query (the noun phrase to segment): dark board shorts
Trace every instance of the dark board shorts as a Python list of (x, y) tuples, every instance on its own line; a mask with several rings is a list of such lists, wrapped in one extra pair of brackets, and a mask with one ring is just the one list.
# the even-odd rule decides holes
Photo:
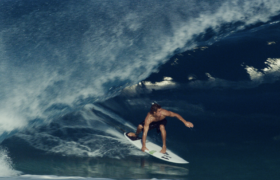
[[(166, 118), (165, 120), (164, 118), (163, 120), (155, 122), (150, 123), (149, 128), (149, 130), (153, 129), (157, 129), (158, 134), (160, 131), (160, 126), (161, 124), (165, 126), (166, 126), (167, 122)], [(144, 125), (145, 121), (143, 121), (139, 124), (142, 125), (144, 127)], [(143, 131), (144, 128), (141, 130)]]

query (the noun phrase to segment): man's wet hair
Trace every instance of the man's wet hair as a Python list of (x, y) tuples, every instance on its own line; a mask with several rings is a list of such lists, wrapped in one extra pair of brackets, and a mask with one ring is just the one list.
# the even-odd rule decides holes
[(153, 103), (150, 109), (150, 113), (153, 114), (155, 114), (153, 113), (157, 111), (157, 110), (161, 108), (162, 107), (158, 104), (154, 103), (154, 105)]

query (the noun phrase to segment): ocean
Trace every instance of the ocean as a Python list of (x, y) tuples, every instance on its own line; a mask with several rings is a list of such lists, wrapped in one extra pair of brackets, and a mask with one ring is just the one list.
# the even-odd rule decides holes
[[(0, 179), (10, 180), (75, 179), (95, 180), (102, 179), (114, 180), (119, 179), (172, 179), (205, 180), (278, 180), (280, 176), (280, 39), (280, 0), (172, 0), (142, 0), (138, 1), (124, 0), (115, 1), (111, 0), (0, 0)], [(193, 123), (195, 128), (189, 129), (177, 118), (167, 117), (167, 148), (186, 160), (189, 164), (175, 164), (159, 160), (133, 147), (123, 136), (123, 131), (134, 132), (138, 124), (144, 120), (152, 103), (159, 103), (164, 109), (180, 114), (184, 119)], [(161, 135), (154, 130), (148, 132), (148, 139), (161, 146)]]

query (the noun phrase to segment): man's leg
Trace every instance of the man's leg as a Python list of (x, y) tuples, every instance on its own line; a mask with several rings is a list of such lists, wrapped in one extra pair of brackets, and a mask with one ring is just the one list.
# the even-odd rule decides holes
[(129, 133), (128, 134), (129, 137), (137, 137), (142, 131), (143, 127), (140, 123), (137, 128), (136, 133), (131, 132)]
[(160, 152), (162, 153), (166, 153), (166, 132), (165, 127), (162, 123), (159, 128), (161, 132), (162, 140), (163, 144), (162, 149)]

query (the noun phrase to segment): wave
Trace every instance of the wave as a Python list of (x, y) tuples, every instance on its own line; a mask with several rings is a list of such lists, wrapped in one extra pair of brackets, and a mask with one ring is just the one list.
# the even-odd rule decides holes
[[(168, 1), (147, 1), (134, 3), (130, 1), (114, 2), (84, 1), (51, 2), (39, 2), (32, 4), (28, 1), (4, 1), (1, 7), (0, 46), (0, 67), (1, 103), (0, 134), (7, 133), (29, 126), (32, 119), (45, 119), (74, 110), (90, 102), (102, 101), (118, 94), (123, 88), (137, 83), (147, 77), (174, 54), (192, 48), (199, 43), (212, 43), (236, 31), (259, 22), (266, 22), (279, 13), (279, 2), (272, 0), (257, 0), (252, 3), (240, 1), (217, 1), (213, 4), (206, 1), (193, 1), (189, 0), (175, 3)], [(40, 6), (41, 10), (35, 9)]]

